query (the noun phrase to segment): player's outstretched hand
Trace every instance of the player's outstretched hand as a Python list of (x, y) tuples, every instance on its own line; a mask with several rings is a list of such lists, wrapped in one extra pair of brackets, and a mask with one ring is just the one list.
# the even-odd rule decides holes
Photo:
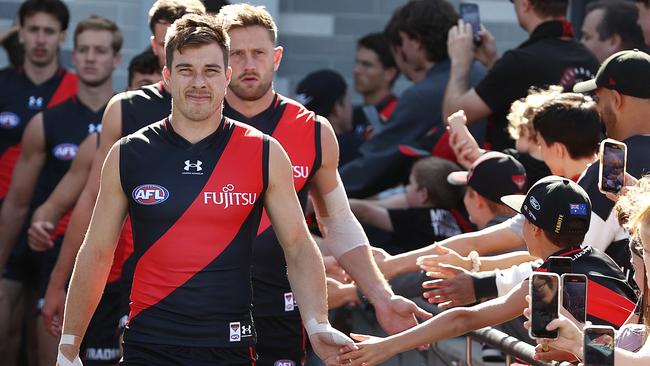
[(315, 353), (323, 362), (327, 366), (335, 366), (340, 365), (338, 358), (341, 349), (350, 350), (348, 351), (355, 350), (357, 347), (351, 339), (341, 332), (327, 324), (320, 324), (308, 327), (306, 323), (308, 330), (310, 342)]

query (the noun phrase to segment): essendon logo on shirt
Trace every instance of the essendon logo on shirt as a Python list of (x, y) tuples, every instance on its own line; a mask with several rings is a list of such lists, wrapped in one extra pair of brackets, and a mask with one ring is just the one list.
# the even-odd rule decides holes
[(65, 143), (57, 145), (53, 149), (53, 154), (57, 159), (66, 161), (74, 159), (76, 156), (79, 148), (77, 145), (69, 143)]
[(240, 322), (232, 322), (229, 324), (230, 336), (230, 342), (237, 342), (241, 341), (241, 326)]
[(233, 184), (228, 184), (222, 188), (222, 192), (204, 192), (204, 204), (206, 205), (210, 204), (221, 205), (226, 209), (232, 206), (246, 206), (255, 204), (257, 200), (257, 193), (239, 192), (235, 192), (235, 188)]
[(154, 205), (159, 204), (163, 202), (169, 198), (169, 191), (165, 188), (159, 185), (153, 184), (145, 184), (137, 187), (133, 190), (132, 195), (134, 201), (143, 205)]

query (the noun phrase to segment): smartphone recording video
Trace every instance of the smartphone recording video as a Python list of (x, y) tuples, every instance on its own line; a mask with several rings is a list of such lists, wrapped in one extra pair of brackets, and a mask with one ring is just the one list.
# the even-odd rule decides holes
[(477, 3), (460, 3), (460, 14), (464, 22), (471, 24), (474, 38), (474, 43), (477, 45), (481, 43), (481, 39), (478, 33), (480, 30), (480, 24), (479, 9)]
[(562, 305), (575, 319), (584, 324), (586, 322), (587, 278), (585, 275), (579, 274), (566, 273), (561, 276), (562, 290)]
[(600, 191), (604, 193), (607, 192), (618, 193), (624, 184), (625, 171), (626, 167), (626, 146), (624, 143), (610, 139), (606, 139), (601, 143), (600, 150), (600, 164), (599, 187)]
[(604, 326), (586, 326), (584, 329), (584, 364), (590, 366), (614, 366), (615, 345), (614, 330), (612, 327)]
[(558, 330), (550, 331), (546, 331), (546, 326), (554, 319), (558, 318), (559, 310), (559, 297), (560, 278), (557, 274), (551, 273), (535, 273), (531, 276), (530, 283), (531, 309), (531, 321), (530, 336), (536, 338), (546, 338), (553, 339), (558, 337)]

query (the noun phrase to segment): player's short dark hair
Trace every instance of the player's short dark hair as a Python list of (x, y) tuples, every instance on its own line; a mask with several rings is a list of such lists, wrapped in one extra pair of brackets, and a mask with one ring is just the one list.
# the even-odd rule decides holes
[(162, 22), (171, 24), (178, 19), (185, 15), (190, 13), (195, 14), (204, 14), (206, 10), (202, 2), (198, 0), (158, 0), (151, 7), (148, 14), (148, 21), (150, 29), (153, 35), (155, 25)]
[(208, 15), (186, 14), (180, 19), (174, 22), (167, 32), (165, 43), (166, 62), (171, 71), (174, 51), (182, 52), (182, 50), (188, 47), (199, 47), (213, 43), (217, 43), (221, 49), (223, 54), (224, 67), (227, 68), (228, 62), (230, 43), (230, 39), (221, 22), (218, 22), (214, 16)]
[(389, 43), (394, 46), (401, 46), (402, 42), (400, 37), (399, 32), (403, 32), (411, 38), (419, 40), (426, 53), (429, 60), (433, 62), (438, 62), (448, 58), (447, 47), (447, 35), (449, 30), (457, 23), (458, 15), (453, 6), (445, 0), (411, 0), (411, 1), (395, 10), (384, 31), (384, 33)]
[(206, 11), (206, 13), (215, 15), (219, 13), (219, 12), (223, 6), (230, 5), (230, 2), (226, 0), (202, 0), (200, 1), (204, 4)]
[(68, 27), (70, 16), (68, 8), (61, 0), (27, 0), (21, 4), (18, 13), (21, 27), (24, 23), (26, 18), (40, 12), (48, 14), (59, 20), (61, 31), (66, 31)]
[(123, 37), (122, 33), (116, 24), (112, 21), (106, 18), (96, 15), (91, 15), (91, 16), (79, 22), (76, 26), (73, 39), (74, 46), (76, 49), (78, 35), (87, 30), (104, 31), (110, 32), (112, 36), (111, 47), (114, 53), (118, 53), (121, 49), (123, 42)]
[(538, 16), (543, 17), (562, 17), (566, 15), (568, 7), (569, 0), (529, 0), (533, 6), (535, 12)]
[(601, 21), (596, 28), (600, 41), (617, 34), (621, 37), (623, 49), (643, 49), (645, 46), (643, 32), (641, 28), (638, 24), (638, 10), (635, 5), (630, 2), (621, 0), (598, 0), (587, 4), (586, 10), (586, 14), (599, 9), (603, 10), (603, 16)]
[(160, 73), (161, 69), (157, 56), (155, 55), (150, 47), (149, 47), (139, 54), (133, 57), (130, 62), (128, 68), (128, 84), (131, 85), (133, 78), (135, 73), (149, 74)]
[(548, 144), (559, 143), (564, 145), (573, 159), (592, 157), (598, 149), (599, 143), (602, 138), (601, 133), (601, 124), (599, 116), (592, 98), (583, 94), (575, 93), (562, 93), (544, 103), (536, 110), (532, 120), (534, 129)]
[(643, 4), (646, 8), (650, 7), (650, 0), (633, 0), (636, 2), (634, 3), (639, 3)]

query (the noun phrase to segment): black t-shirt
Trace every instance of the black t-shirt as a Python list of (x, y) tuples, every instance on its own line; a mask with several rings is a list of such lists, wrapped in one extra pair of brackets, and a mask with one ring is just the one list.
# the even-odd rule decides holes
[(570, 24), (565, 21), (550, 21), (541, 24), (533, 31), (528, 40), (515, 49), (506, 52), (495, 64), (475, 88), (476, 92), (492, 111), (492, 115), (488, 122), (487, 142), (491, 143), (491, 149), (500, 150), (513, 146), (513, 142), (508, 135), (505, 129), (507, 125), (506, 116), (512, 102), (526, 96), (531, 85), (540, 87), (559, 84), (566, 90), (570, 90), (575, 83), (593, 78), (599, 65), (598, 61), (590, 51), (574, 39)]
[(524, 167), (526, 172), (527, 182), (527, 190), (539, 180), (547, 176), (551, 175), (551, 172), (547, 165), (541, 160), (536, 159), (527, 153), (522, 153), (514, 149), (506, 149), (502, 151), (502, 152), (513, 157), (519, 161)]
[(407, 251), (418, 249), (424, 246), (459, 234), (462, 232), (452, 212), (444, 209), (422, 207), (417, 208), (397, 209), (389, 209), (388, 211), (394, 230), (392, 234), (392, 243)]

